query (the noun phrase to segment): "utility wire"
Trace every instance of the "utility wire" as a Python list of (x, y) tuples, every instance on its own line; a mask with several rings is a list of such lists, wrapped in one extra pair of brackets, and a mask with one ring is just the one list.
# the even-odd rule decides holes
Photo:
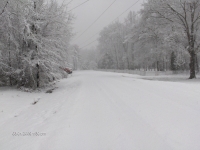
[(99, 17), (87, 28), (85, 28), (87, 29), (83, 31), (75, 40), (76, 40), (80, 37), (88, 30), (102, 17), (105, 13), (117, 0), (115, 0), (102, 12), (104, 13), (101, 13)]
[(69, 5), (73, 0), (70, 1), (66, 4), (65, 4), (65, 0), (63, 0), (62, 5), (67, 5)]
[(137, 1), (128, 8), (117, 17), (112, 21), (111, 22), (115, 21), (116, 20), (120, 17), (130, 9), (140, 1), (141, 0), (139, 0)]
[[(141, 0), (139, 0), (137, 1), (124, 11), (122, 13), (109, 23), (109, 24), (116, 20), (120, 17), (130, 9), (140, 1)], [(81, 49), (86, 47), (97, 41), (97, 39), (95, 40), (94, 41), (90, 43), (85, 46), (84, 45)], [(87, 41), (98, 34), (98, 32), (92, 36), (87, 40), (85, 41)]]
[(66, 4), (68, 5), (74, 0), (71, 0), (71, 1)]
[(100, 33), (98, 32), (96, 33), (89, 38), (85, 41), (83, 43), (87, 42), (88, 41)]
[(80, 48), (81, 49), (82, 49), (92, 44), (97, 41), (97, 39), (88, 44)]
[(81, 6), (87, 2), (90, 0), (88, 0), (84, 2), (75, 7), (70, 10), (69, 11), (69, 12)]

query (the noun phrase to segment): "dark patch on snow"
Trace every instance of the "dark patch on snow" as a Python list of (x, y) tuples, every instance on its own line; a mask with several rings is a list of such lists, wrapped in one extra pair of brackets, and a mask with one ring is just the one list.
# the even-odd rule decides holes
[(151, 81), (155, 79), (146, 78), (142, 78), (142, 79), (147, 80), (151, 80)]
[(47, 90), (46, 93), (52, 93), (54, 91), (51, 89), (49, 90)]
[(186, 77), (166, 77), (168, 76), (164, 77), (160, 76), (162, 77), (150, 77), (140, 78), (144, 80), (159, 81), (172, 82), (187, 83), (199, 83), (200, 82), (200, 78), (193, 79), (191, 80)]
[[(127, 78), (134, 78), (135, 80), (135, 77), (127, 76), (122, 75), (122, 77)], [(135, 81), (134, 79), (133, 81)]]
[(53, 93), (54, 90), (58, 88), (59, 87), (55, 87), (55, 88), (50, 89), (45, 92), (47, 93)]
[(38, 101), (35, 101), (31, 104), (34, 105), (38, 103)]
[(35, 100), (32, 104), (34, 105), (38, 103), (41, 98), (37, 98), (37, 100)]

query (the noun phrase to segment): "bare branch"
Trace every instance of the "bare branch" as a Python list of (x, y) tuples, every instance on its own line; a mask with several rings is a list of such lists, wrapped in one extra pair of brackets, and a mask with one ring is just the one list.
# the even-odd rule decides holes
[(10, 1), (7, 1), (1, 13), (0, 12), (0, 16), (3, 14), (9, 2)]

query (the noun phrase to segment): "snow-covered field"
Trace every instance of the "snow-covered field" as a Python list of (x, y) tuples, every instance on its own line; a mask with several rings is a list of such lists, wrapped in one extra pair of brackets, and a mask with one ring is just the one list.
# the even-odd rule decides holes
[[(168, 82), (149, 80), (142, 80), (139, 76), (121, 73), (114, 73), (95, 71), (80, 71), (75, 73), (70, 77), (57, 83), (58, 88), (52, 94), (42, 93), (26, 93), (18, 91), (14, 89), (0, 88), (0, 150), (200, 150), (200, 83), (190, 82)], [(38, 103), (33, 105), (34, 101)]]

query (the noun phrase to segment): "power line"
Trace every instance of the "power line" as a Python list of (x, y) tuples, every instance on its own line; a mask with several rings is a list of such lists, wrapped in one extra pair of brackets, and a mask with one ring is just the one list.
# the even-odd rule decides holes
[(71, 1), (66, 4), (68, 5), (74, 0), (71, 0)]
[(112, 21), (111, 22), (115, 21), (116, 20), (120, 17), (130, 9), (140, 1), (141, 0), (139, 0), (137, 1), (128, 8), (117, 17)]
[(88, 41), (100, 33), (98, 32), (96, 33), (89, 38), (85, 41), (83, 43), (87, 42)]
[(81, 6), (87, 2), (90, 0), (88, 0), (84, 2), (75, 7), (70, 10), (69, 11), (69, 12)]
[[(124, 11), (122, 13), (109, 23), (109, 24), (116, 20), (120, 17), (130, 9), (140, 1), (141, 0), (139, 0), (137, 1)], [(96, 38), (96, 40), (90, 43), (85, 46), (84, 45), (81, 49), (86, 47), (90, 45), (96, 41), (98, 40)], [(87, 40), (85, 41), (87, 41), (98, 34), (98, 32), (92, 36)]]
[(81, 49), (82, 49), (92, 44), (97, 41), (97, 39), (88, 44), (80, 48)]
[(118, 0), (115, 0), (106, 8), (107, 9), (102, 12), (104, 13), (101, 13), (99, 17), (87, 28), (85, 28), (87, 29), (83, 31), (75, 40), (76, 40), (80, 37), (88, 30), (99, 20), (110, 7)]
[(65, 0), (63, 0), (62, 5), (67, 5), (69, 5), (73, 0), (70, 1), (66, 4), (65, 4)]

